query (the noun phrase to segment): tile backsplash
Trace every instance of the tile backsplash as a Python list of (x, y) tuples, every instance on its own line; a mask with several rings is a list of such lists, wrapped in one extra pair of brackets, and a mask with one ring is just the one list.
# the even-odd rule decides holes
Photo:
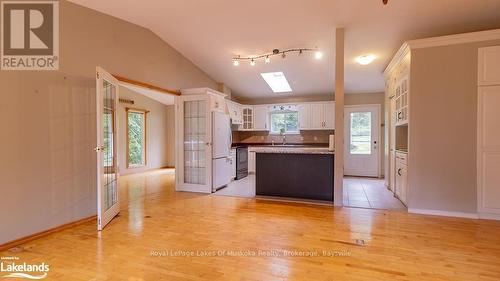
[[(281, 143), (283, 140), (283, 136), (279, 135), (271, 134), (269, 132), (259, 131), (233, 131), (233, 143), (241, 143), (245, 144), (260, 143), (267, 143), (271, 144), (274, 140), (275, 143)], [(300, 134), (286, 134), (286, 142), (290, 144), (300, 144), (304, 143), (311, 144), (328, 144), (329, 140), (329, 135), (334, 134), (334, 130), (320, 130), (316, 131), (301, 131)]]

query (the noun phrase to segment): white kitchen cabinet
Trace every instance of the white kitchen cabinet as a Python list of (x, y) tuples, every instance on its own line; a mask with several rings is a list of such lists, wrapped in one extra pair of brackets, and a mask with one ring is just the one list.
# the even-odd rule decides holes
[(325, 117), (324, 128), (330, 130), (336, 129), (335, 128), (335, 103), (333, 102), (329, 102), (324, 105), (325, 111)]
[(254, 111), (252, 106), (243, 106), (242, 109), (243, 121), (242, 130), (245, 131), (249, 131), (254, 129)]
[(241, 105), (235, 102), (228, 100), (226, 101), (228, 112), (230, 116), (232, 124), (238, 125), (242, 125), (243, 123), (243, 110)]
[(262, 105), (264, 106), (255, 106), (253, 107), (254, 117), (253, 129), (257, 131), (268, 131), (269, 129), (268, 121), (269, 119), (269, 113), (267, 104), (266, 106)]
[(310, 105), (311, 111), (311, 129), (316, 130), (323, 129), (324, 125), (324, 121), (325, 109), (324, 105), (321, 103), (315, 103)]
[(311, 105), (309, 104), (299, 104), (297, 107), (298, 111), (299, 123), (299, 129), (302, 130), (306, 130), (311, 128)]
[(321, 103), (310, 103), (310, 124), (311, 124), (309, 129), (314, 130), (333, 130), (335, 127), (335, 102), (323, 102)]
[(395, 192), (396, 196), (403, 204), (407, 205), (408, 182), (407, 171), (407, 153), (396, 152), (396, 162), (395, 185)]
[(256, 169), (256, 152), (249, 148), (248, 155), (248, 172), (251, 173), (255, 173)]
[(409, 116), (409, 81), (408, 76), (404, 76), (399, 82), (396, 87), (395, 99), (396, 101), (396, 109), (395, 114), (396, 122), (396, 126), (408, 124)]
[(231, 149), (230, 157), (231, 165), (231, 170), (232, 172), (231, 179), (235, 179), (236, 177), (236, 149)]
[(479, 48), (478, 55), (478, 86), (485, 86), (500, 85), (500, 46), (493, 46), (491, 47)]

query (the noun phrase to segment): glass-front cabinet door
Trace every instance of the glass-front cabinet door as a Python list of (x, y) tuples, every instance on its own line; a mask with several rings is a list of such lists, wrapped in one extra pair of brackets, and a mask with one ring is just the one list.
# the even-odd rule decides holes
[(211, 193), (212, 189), (211, 164), (212, 164), (211, 149), (212, 145), (211, 126), (211, 115), (208, 95), (189, 95), (178, 97), (176, 101), (176, 123), (177, 127), (176, 134), (177, 161), (176, 174), (176, 190), (181, 191), (185, 191), (207, 193)]

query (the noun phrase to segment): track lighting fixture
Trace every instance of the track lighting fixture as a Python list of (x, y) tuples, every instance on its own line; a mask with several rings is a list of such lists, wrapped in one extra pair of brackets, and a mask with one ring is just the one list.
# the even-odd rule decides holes
[(272, 56), (281, 55), (284, 60), (287, 56), (287, 53), (294, 53), (302, 54), (306, 52), (314, 52), (315, 55), (314, 55), (316, 59), (321, 59), (323, 55), (317, 48), (297, 48), (295, 49), (287, 49), (285, 50), (273, 49), (271, 53), (267, 53), (259, 55), (254, 56), (246, 57), (237, 56), (233, 58), (233, 65), (235, 66), (239, 66), (239, 61), (245, 60), (250, 61), (250, 66), (255, 66), (257, 60), (263, 59), (266, 64), (271, 62), (271, 58)]

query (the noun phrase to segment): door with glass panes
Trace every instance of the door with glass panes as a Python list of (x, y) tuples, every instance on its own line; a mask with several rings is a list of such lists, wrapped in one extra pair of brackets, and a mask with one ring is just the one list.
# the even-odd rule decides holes
[(212, 148), (212, 141), (211, 128), (212, 122), (208, 95), (188, 95), (178, 97), (176, 101), (177, 130), (176, 135), (177, 143), (176, 190), (193, 192), (208, 193), (212, 193), (212, 176), (211, 172), (212, 160), (211, 154)]
[(360, 106), (345, 106), (345, 134), (344, 171), (344, 175), (355, 176), (379, 177), (379, 162), (380, 146), (379, 142), (380, 124), (380, 105), (362, 105)]

